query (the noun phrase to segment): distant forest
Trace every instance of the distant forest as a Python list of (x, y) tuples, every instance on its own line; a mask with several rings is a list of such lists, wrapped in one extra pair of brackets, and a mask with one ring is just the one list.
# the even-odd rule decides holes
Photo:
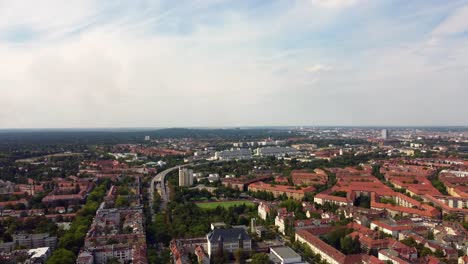
[(265, 138), (270, 136), (279, 139), (293, 136), (288, 131), (277, 129), (196, 129), (174, 128), (169, 129), (130, 131), (106, 130), (99, 131), (83, 130), (10, 130), (0, 131), (0, 145), (11, 144), (106, 144), (129, 143), (138, 143), (143, 142), (145, 136), (149, 136), (153, 139), (174, 138), (190, 138), (202, 140), (202, 139), (239, 140), (255, 140)]

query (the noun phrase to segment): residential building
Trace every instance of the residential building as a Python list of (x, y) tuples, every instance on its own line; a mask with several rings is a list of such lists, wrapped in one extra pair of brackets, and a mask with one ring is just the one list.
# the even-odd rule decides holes
[(247, 191), (248, 189), (247, 187), (253, 183), (268, 180), (272, 178), (273, 177), (269, 174), (259, 174), (254, 177), (241, 176), (237, 178), (227, 178), (223, 179), (222, 184), (226, 187), (240, 190), (241, 191)]
[(313, 172), (310, 172), (306, 170), (293, 170), (291, 173), (292, 182), (296, 185), (324, 185), (326, 184), (328, 180), (328, 176), (325, 171), (318, 169)]
[(51, 250), (55, 249), (55, 248), (57, 244), (57, 237), (53, 236), (50, 236), (49, 233), (42, 233), (38, 234), (15, 234), (11, 237), (13, 237), (13, 242), (15, 245), (24, 247), (29, 249), (33, 248), (37, 248), (46, 247), (51, 248)]
[(303, 188), (293, 186), (281, 185), (273, 185), (261, 181), (250, 184), (247, 189), (252, 192), (263, 191), (269, 192), (273, 193), (274, 197), (278, 197), (282, 195), (286, 195), (289, 199), (290, 198), (298, 200), (302, 200), (306, 194), (314, 191), (316, 189), (312, 186), (306, 187), (301, 187)]
[(346, 255), (341, 252), (328, 244), (319, 238), (314, 231), (316, 229), (301, 229), (296, 232), (296, 241), (303, 243), (310, 247), (313, 252), (321, 256), (322, 260), (324, 260), (331, 264), (349, 264), (366, 263), (370, 263), (366, 258), (367, 255), (360, 254)]
[(389, 220), (376, 220), (378, 221), (373, 221), (370, 225), (370, 229), (373, 230), (379, 230), (385, 233), (386, 234), (393, 236), (394, 238), (398, 238), (399, 233), (406, 230), (410, 230), (414, 228), (414, 226), (411, 222), (410, 224), (406, 223), (401, 223), (401, 224), (397, 222)]
[(250, 252), (252, 248), (252, 241), (250, 237), (244, 228), (228, 228), (224, 229), (222, 228), (218, 228), (213, 230), (207, 234), (207, 244), (208, 254), (210, 257), (222, 248), (224, 252), (232, 253), (236, 251), (237, 249), (241, 249), (245, 252)]
[(287, 225), (291, 226), (292, 227), (294, 223), (293, 224), (294, 218), (294, 212), (287, 212), (286, 208), (280, 208), (276, 217), (275, 218), (275, 226), (278, 227), (278, 232), (282, 233), (284, 236), (286, 233), (286, 229)]
[(179, 168), (179, 186), (183, 186), (188, 187), (193, 185), (193, 170), (186, 168)]
[(274, 210), (278, 207), (278, 204), (275, 202), (263, 202), (263, 201), (259, 203), (258, 208), (258, 214), (261, 219), (266, 220), (267, 218), (272, 212)]
[(394, 250), (390, 249), (383, 249), (379, 251), (378, 255), (378, 259), (386, 262), (390, 262), (394, 264), (410, 264), (412, 263), (401, 258), (400, 257), (398, 252)]

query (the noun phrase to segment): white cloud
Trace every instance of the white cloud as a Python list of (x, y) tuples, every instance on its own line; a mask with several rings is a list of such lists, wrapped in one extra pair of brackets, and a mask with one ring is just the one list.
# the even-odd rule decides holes
[(95, 16), (99, 10), (95, 1), (89, 0), (69, 0), (65, 1), (57, 0), (31, 1), (23, 0), (4, 0), (0, 2), (0, 32), (5, 31), (21, 29), (28, 29), (37, 33), (45, 34), (54, 32), (55, 34), (73, 31), (94, 21)]
[(461, 33), (468, 32), (468, 6), (463, 6), (455, 11), (449, 16), (440, 24), (434, 29), (433, 34), (436, 35), (447, 35)]
[(305, 70), (310, 73), (316, 73), (320, 72), (327, 71), (331, 70), (331, 67), (321, 64), (317, 64), (310, 67), (307, 67)]
[[(107, 6), (96, 5), (101, 1), (75, 2), (70, 9), (62, 5), (63, 13), (45, 8), (15, 17), (26, 5), (19, 7), (21, 1), (5, 2), (0, 0), (0, 32), (20, 24), (45, 33), (36, 41), (19, 44), (0, 41), (0, 106), (0, 127), (70, 127), (179, 126), (305, 124), (345, 125), (362, 124), (375, 125), (384, 122), (424, 124), (448, 122), (444, 115), (456, 116), (449, 122), (462, 123), (467, 109), (454, 110), (449, 100), (456, 104), (468, 96), (460, 85), (466, 83), (468, 54), (466, 41), (441, 39), (436, 42), (418, 40), (402, 45), (393, 44), (371, 50), (357, 46), (348, 48), (352, 38), (337, 44), (342, 37), (338, 31), (331, 40), (314, 38), (340, 19), (335, 9), (326, 11), (312, 7), (308, 2), (294, 1), (273, 15), (265, 14), (254, 16), (235, 11), (204, 13), (207, 3), (192, 5), (177, 4), (166, 11), (155, 1), (143, 1), (145, 8), (118, 9), (122, 14), (109, 17)], [(357, 1), (319, 1), (327, 7), (349, 6)], [(437, 118), (426, 116), (433, 108), (424, 102), (438, 103), (443, 111), (435, 114)], [(457, 92), (457, 97), (439, 96), (441, 86), (452, 92)], [(353, 38), (365, 39), (370, 34), (359, 35), (358, 28), (353, 28)], [(74, 29), (88, 24), (90, 18), (93, 23), (76, 34), (68, 34)], [(397, 107), (383, 107), (375, 104), (383, 99)], [(415, 107), (422, 110), (410, 113), (411, 118), (405, 119), (405, 112)], [(295, 40), (304, 40), (305, 34), (314, 40), (303, 45)], [(190, 29), (182, 28), (180, 21), (190, 21)], [(182, 32), (165, 31), (169, 24)], [(60, 6), (61, 1), (48, 0), (44, 7), (54, 3)], [(124, 5), (125, 1), (115, 1), (117, 6)], [(391, 33), (393, 20), (391, 25), (385, 24)], [(181, 16), (187, 13), (194, 17)]]
[(310, 0), (312, 4), (322, 7), (327, 8), (346, 8), (354, 5), (358, 3), (358, 0)]

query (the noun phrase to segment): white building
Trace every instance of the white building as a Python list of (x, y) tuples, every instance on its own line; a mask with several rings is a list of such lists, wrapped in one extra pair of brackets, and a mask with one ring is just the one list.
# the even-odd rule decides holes
[(260, 202), (260, 204), (258, 206), (258, 214), (261, 219), (266, 220), (268, 213), (268, 205), (264, 202)]
[(193, 170), (185, 168), (179, 168), (179, 186), (192, 186), (193, 184)]
[(40, 247), (42, 248), (37, 248), (28, 250), (28, 254), (30, 263), (45, 263), (48, 258), (50, 257), (51, 253), (51, 251), (49, 247)]
[(286, 235), (286, 225), (288, 224), (292, 224), (292, 222), (294, 219), (294, 213), (292, 212), (278, 212), (277, 216), (275, 218), (275, 226), (279, 227), (278, 228), (278, 231), (284, 235)]
[(295, 155), (299, 153), (296, 149), (289, 147), (265, 147), (261, 148), (257, 148), (255, 151), (255, 155), (260, 156), (268, 156), (283, 157), (287, 155)]
[(382, 139), (389, 139), (389, 131), (387, 129), (383, 129), (382, 132)]
[(241, 148), (239, 149), (235, 149), (220, 151), (215, 152), (215, 154), (214, 158), (217, 160), (234, 160), (251, 159), (252, 157), (252, 153), (250, 149), (245, 149)]
[(215, 173), (212, 173), (208, 175), (208, 180), (211, 184), (212, 183), (216, 182), (220, 180), (219, 174)]
[(441, 173), (450, 173), (458, 177), (468, 177), (468, 171), (463, 171), (447, 170), (442, 170)]
[(271, 247), (270, 250), (270, 260), (275, 264), (303, 264), (301, 256), (289, 247), (283, 246), (285, 247)]

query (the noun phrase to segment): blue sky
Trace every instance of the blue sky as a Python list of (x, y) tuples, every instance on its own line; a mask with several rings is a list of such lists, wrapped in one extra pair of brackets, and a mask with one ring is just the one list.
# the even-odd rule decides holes
[(468, 1), (402, 0), (397, 1), (353, 0), (235, 0), (180, 0), (176, 1), (116, 0), (46, 0), (40, 1), (0, 0), (0, 82), (1, 128), (70, 127), (137, 127), (281, 125), (468, 125), (468, 109), (464, 106), (468, 93)]

